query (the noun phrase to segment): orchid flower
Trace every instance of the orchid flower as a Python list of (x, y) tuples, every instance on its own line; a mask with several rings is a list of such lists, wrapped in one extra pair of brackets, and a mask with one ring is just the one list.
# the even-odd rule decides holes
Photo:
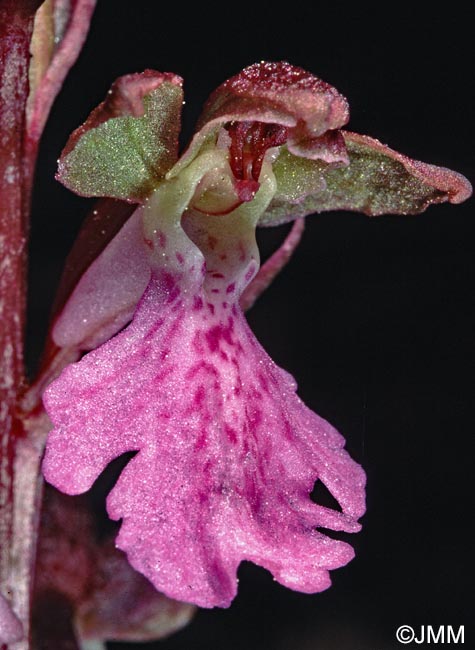
[[(103, 102), (71, 137), (60, 159), (58, 179), (83, 196), (109, 197), (130, 203), (129, 218), (83, 275), (55, 322), (52, 338), (58, 347), (89, 351), (79, 362), (69, 365), (44, 393), (44, 404), (54, 426), (49, 435), (43, 466), (46, 480), (70, 495), (86, 492), (109, 462), (126, 452), (137, 452), (122, 472), (106, 503), (110, 518), (123, 521), (116, 542), (134, 568), (145, 575), (158, 590), (175, 599), (207, 607), (228, 607), (237, 592), (237, 568), (244, 559), (268, 569), (277, 581), (292, 589), (309, 593), (322, 591), (330, 585), (329, 571), (345, 565), (354, 555), (351, 545), (325, 535), (320, 529), (356, 532), (365, 509), (363, 469), (344, 450), (344, 439), (331, 425), (306, 407), (296, 394), (296, 381), (269, 358), (250, 330), (242, 310), (258, 277), (259, 257), (255, 236), (256, 227), (283, 224), (316, 212), (343, 209), (378, 215), (385, 213), (413, 214), (441, 201), (461, 202), (470, 195), (470, 186), (460, 174), (408, 159), (373, 139), (342, 130), (349, 117), (347, 101), (334, 88), (301, 69), (285, 63), (262, 63), (250, 66), (220, 86), (209, 98), (188, 149), (177, 157), (183, 81), (175, 75), (150, 71), (120, 78)], [(309, 497), (316, 481), (322, 482), (340, 505), (341, 512), (316, 504)]]

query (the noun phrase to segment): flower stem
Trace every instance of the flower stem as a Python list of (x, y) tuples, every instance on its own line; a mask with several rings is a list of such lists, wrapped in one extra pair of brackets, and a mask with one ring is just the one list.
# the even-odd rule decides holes
[[(17, 412), (17, 401), (24, 384), (23, 341), (26, 288), (26, 249), (32, 168), (25, 163), (24, 140), (27, 101), (29, 89), (28, 74), (30, 55), (29, 49), (35, 12), (40, 0), (0, 0), (0, 325), (0, 590), (23, 625), (24, 638), (28, 637), (29, 602), (33, 543), (30, 534), (25, 538), (17, 536), (27, 532), (17, 530), (19, 513), (16, 507), (28, 508), (29, 494), (22, 493), (21, 504), (14, 500), (19, 466), (25, 461), (24, 454), (23, 426)], [(27, 648), (26, 642), (12, 643), (13, 639), (0, 638), (0, 642), (9, 642), (9, 649)], [(25, 468), (21, 467), (21, 475), (25, 477)], [(33, 490), (36, 504), (36, 486)]]

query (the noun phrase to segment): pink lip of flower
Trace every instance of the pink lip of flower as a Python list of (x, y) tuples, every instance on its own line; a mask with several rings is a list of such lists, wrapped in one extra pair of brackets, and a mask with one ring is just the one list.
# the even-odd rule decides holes
[[(84, 342), (113, 336), (139, 300), (130, 326), (66, 369), (44, 394), (45, 406), (54, 425), (48, 441), (43, 468), (46, 479), (69, 495), (86, 491), (109, 462), (126, 451), (139, 451), (122, 473), (106, 503), (111, 518), (123, 520), (117, 542), (133, 566), (168, 596), (207, 607), (228, 606), (236, 592), (238, 563), (247, 559), (266, 568), (284, 585), (303, 592), (319, 592), (330, 585), (329, 570), (345, 565), (354, 555), (349, 544), (325, 536), (318, 527), (356, 533), (364, 507), (365, 474), (343, 448), (344, 440), (332, 426), (307, 408), (296, 395), (295, 381), (271, 360), (253, 336), (239, 306), (239, 298), (258, 270), (259, 260), (254, 234), (256, 225), (281, 222), (316, 211), (343, 207), (368, 213), (421, 211), (430, 203), (448, 199), (457, 202), (470, 193), (468, 184), (459, 174), (413, 162), (370, 139), (337, 130), (348, 118), (347, 102), (334, 89), (301, 70), (285, 64), (255, 64), (221, 86), (211, 97), (190, 148), (177, 160), (178, 111), (182, 100), (179, 78), (150, 72), (121, 78), (108, 99), (73, 136), (60, 161), (60, 179), (81, 194), (114, 196), (143, 204), (85, 274), (59, 318), (54, 333), (58, 343), (88, 347)], [(95, 318), (91, 310), (78, 335), (74, 333), (74, 317), (86, 304), (99, 306), (109, 286), (117, 289), (127, 265), (139, 270)], [(312, 503), (308, 497), (316, 480), (322, 481), (341, 506), (341, 513)], [(364, 187), (355, 185), (363, 177)]]

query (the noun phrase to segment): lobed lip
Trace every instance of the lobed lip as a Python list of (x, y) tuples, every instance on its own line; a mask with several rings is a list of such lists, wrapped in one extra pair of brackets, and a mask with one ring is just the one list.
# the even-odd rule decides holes
[[(238, 307), (239, 285), (256, 265), (251, 257), (235, 270), (237, 283), (224, 274), (212, 273), (212, 285), (194, 295), (188, 290), (189, 272), (176, 276), (155, 274), (129, 328), (67, 369), (45, 392), (45, 406), (55, 426), (49, 437), (43, 469), (47, 481), (71, 495), (86, 491), (106, 464), (124, 451), (139, 450), (127, 466), (106, 501), (110, 517), (123, 520), (116, 544), (126, 552), (132, 565), (168, 596), (204, 607), (228, 607), (237, 592), (237, 570), (241, 560), (249, 560), (268, 569), (278, 581), (292, 589), (312, 593), (330, 586), (329, 571), (347, 564), (355, 555), (350, 545), (323, 535), (316, 527), (353, 532), (360, 530), (357, 520), (364, 512), (364, 473), (343, 448), (344, 440), (332, 426), (305, 407), (297, 396), (295, 380), (274, 364), (257, 342)], [(316, 478), (324, 482), (341, 505), (342, 513), (312, 503), (308, 497)], [(220, 241), (211, 252), (213, 261), (219, 260)], [(239, 260), (240, 248), (226, 250)]]
[[(238, 564), (245, 559), (267, 568), (282, 585), (310, 594), (330, 586), (329, 571), (347, 563), (354, 556), (352, 546), (324, 535), (318, 528), (357, 533), (365, 505), (365, 473), (344, 450), (344, 438), (328, 423), (307, 408), (296, 395), (296, 382), (267, 356), (250, 331), (241, 310), (241, 296), (258, 272), (259, 258), (255, 237), (255, 225), (272, 225), (324, 210), (345, 209), (371, 214), (420, 212), (432, 203), (464, 200), (472, 190), (466, 180), (454, 172), (411, 160), (373, 139), (340, 130), (348, 118), (348, 103), (335, 89), (303, 70), (284, 63), (262, 63), (251, 66), (222, 85), (211, 95), (190, 145), (179, 160), (177, 150), (181, 81), (173, 76), (150, 72), (124, 77), (67, 146), (60, 165), (60, 179), (81, 193), (99, 193), (143, 204), (88, 269), (58, 321), (62, 322), (63, 344), (74, 332), (74, 317), (81, 313), (96, 314), (73, 342), (75, 347), (112, 337), (125, 314), (133, 319), (125, 329), (70, 366), (45, 390), (45, 406), (54, 426), (47, 443), (44, 465), (45, 478), (71, 495), (86, 491), (109, 462), (126, 451), (139, 451), (122, 473), (106, 503), (111, 518), (123, 520), (117, 542), (133, 566), (168, 596), (205, 607), (227, 607), (236, 593)], [(308, 498), (316, 479), (322, 481), (339, 503), (341, 511), (324, 508)], [(129, 263), (141, 270), (135, 278), (128, 271)], [(97, 174), (91, 174), (90, 160), (97, 166)], [(120, 288), (123, 272), (129, 280)]]

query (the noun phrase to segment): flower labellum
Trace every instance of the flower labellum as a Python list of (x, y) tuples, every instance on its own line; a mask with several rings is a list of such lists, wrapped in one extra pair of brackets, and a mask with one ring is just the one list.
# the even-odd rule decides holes
[[(43, 468), (46, 479), (68, 495), (87, 491), (109, 462), (125, 452), (138, 452), (123, 470), (107, 501), (108, 514), (123, 521), (115, 544), (126, 553), (130, 563), (167, 596), (206, 607), (228, 607), (236, 593), (238, 565), (245, 559), (268, 569), (279, 582), (295, 590), (313, 594), (330, 586), (329, 570), (344, 566), (354, 555), (350, 544), (326, 536), (319, 528), (356, 533), (364, 508), (365, 472), (345, 451), (342, 435), (300, 401), (293, 378), (274, 364), (250, 331), (239, 302), (260, 270), (255, 227), (278, 224), (324, 210), (349, 209), (371, 214), (420, 212), (431, 203), (462, 200), (470, 194), (470, 184), (459, 174), (412, 161), (369, 138), (341, 131), (348, 118), (348, 103), (334, 88), (288, 63), (262, 63), (251, 66), (219, 87), (208, 101), (188, 149), (178, 158), (179, 109), (182, 103), (181, 79), (152, 71), (120, 78), (107, 98), (71, 138), (61, 158), (58, 177), (66, 185), (82, 195), (110, 197), (137, 204), (135, 212), (85, 272), (56, 320), (53, 337), (58, 346), (93, 350), (63, 371), (45, 392), (44, 403), (54, 426), (49, 436)], [(316, 481), (321, 481), (341, 506), (339, 512), (312, 502), (309, 497)]]

